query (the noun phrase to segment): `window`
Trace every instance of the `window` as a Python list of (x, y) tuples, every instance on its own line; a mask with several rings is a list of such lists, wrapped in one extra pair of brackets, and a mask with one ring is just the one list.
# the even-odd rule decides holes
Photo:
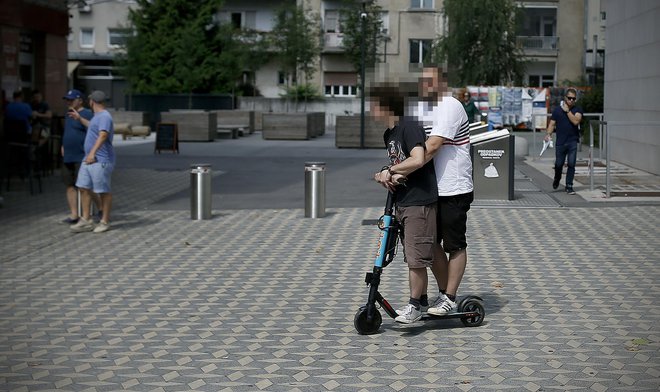
[(93, 48), (94, 46), (94, 29), (92, 28), (81, 28), (80, 33), (80, 47), (83, 48)]
[(278, 81), (278, 85), (282, 85), (286, 84), (286, 76), (285, 72), (281, 71), (278, 71), (278, 76), (277, 74)]
[(410, 42), (410, 58), (409, 63), (418, 64), (423, 62), (426, 57), (430, 54), (432, 40), (411, 39)]
[(130, 34), (127, 29), (111, 28), (108, 31), (108, 46), (113, 47), (117, 47), (125, 45), (127, 36)]
[(357, 86), (353, 85), (325, 85), (325, 96), (353, 97), (357, 95)]
[(414, 9), (432, 9), (434, 8), (433, 4), (433, 0), (411, 0), (411, 8)]
[(324, 28), (326, 33), (339, 33), (340, 31), (339, 14), (339, 10), (325, 10)]

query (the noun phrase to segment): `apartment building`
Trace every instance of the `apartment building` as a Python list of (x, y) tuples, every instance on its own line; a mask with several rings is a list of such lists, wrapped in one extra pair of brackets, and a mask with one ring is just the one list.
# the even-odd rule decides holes
[(121, 46), (129, 33), (127, 29), (129, 9), (138, 6), (135, 0), (86, 0), (84, 1), (69, 1), (70, 28), (67, 40), (69, 87), (85, 91), (102, 90), (109, 95), (112, 106), (123, 107), (125, 91), (128, 87), (126, 82), (116, 69), (114, 62), (115, 56), (122, 50)]
[[(592, 79), (602, 78), (604, 38), (604, 14), (600, 9), (600, 0), (531, 1), (518, 2), (524, 15), (518, 39), (528, 65), (524, 81), (529, 86), (557, 86), (568, 80), (575, 81), (590, 75)], [(125, 29), (129, 8), (137, 6), (134, 0), (87, 0), (77, 2), (70, 10), (70, 34), (68, 38), (69, 68), (72, 85), (86, 90), (98, 88), (108, 91), (117, 105), (122, 106), (118, 99), (127, 85), (113, 67), (113, 59), (127, 33)], [(226, 0), (218, 13), (218, 21), (263, 32), (273, 31), (276, 10), (283, 5), (302, 5), (308, 12), (320, 15), (323, 46), (311, 83), (317, 86), (320, 94), (330, 97), (355, 97), (357, 93), (358, 74), (343, 52), (340, 16), (343, 0)], [(392, 73), (407, 73), (411, 64), (420, 63), (429, 51), (432, 41), (447, 30), (447, 22), (442, 14), (443, 0), (374, 0), (383, 9), (379, 16), (382, 20), (384, 39), (377, 43), (377, 59), (387, 65)], [(260, 66), (253, 75), (246, 74), (245, 78), (253, 81), (263, 97), (276, 98), (283, 94), (286, 83), (285, 75), (274, 60)]]
[(565, 85), (568, 81), (574, 82), (582, 80), (593, 81), (603, 74), (604, 32), (605, 13), (601, 9), (600, 0), (574, 0), (536, 1), (518, 1), (523, 13), (522, 24), (517, 41), (524, 52), (525, 59), (528, 63), (524, 82), (530, 87), (548, 87)]

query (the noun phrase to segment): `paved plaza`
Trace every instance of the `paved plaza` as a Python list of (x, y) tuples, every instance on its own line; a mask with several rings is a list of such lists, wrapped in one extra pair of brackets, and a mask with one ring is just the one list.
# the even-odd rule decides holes
[[(368, 296), (363, 277), (373, 266), (379, 232), (372, 222), (382, 214), (385, 192), (369, 179), (385, 161), (385, 151), (335, 149), (333, 134), (302, 142), (263, 141), (259, 132), (240, 139), (181, 144), (181, 154), (153, 154), (153, 141), (137, 139), (117, 142), (118, 165), (113, 178), (115, 208), (110, 232), (73, 234), (59, 221), (66, 216), (64, 189), (57, 174), (43, 179), (43, 193), (30, 196), (26, 184), (14, 179), (0, 211), (0, 391), (342, 391), (657, 391), (660, 387), (660, 198), (618, 198), (604, 200), (582, 182), (575, 197), (550, 189), (551, 158), (518, 160), (515, 173), (516, 201), (476, 201), (470, 212), (468, 225), (469, 263), (459, 294), (482, 296), (487, 317), (481, 327), (465, 328), (459, 320), (429, 320), (406, 326), (394, 322), (382, 310), (383, 324), (377, 335), (357, 335), (352, 317)], [(213, 219), (191, 221), (189, 199), (190, 163), (213, 164)], [(326, 161), (327, 216), (321, 219), (303, 218), (305, 161)], [(407, 271), (399, 256), (384, 272), (380, 291), (397, 308), (408, 300)], [(614, 188), (639, 183), (644, 190), (660, 190), (659, 177), (635, 172), (635, 181), (618, 176)]]

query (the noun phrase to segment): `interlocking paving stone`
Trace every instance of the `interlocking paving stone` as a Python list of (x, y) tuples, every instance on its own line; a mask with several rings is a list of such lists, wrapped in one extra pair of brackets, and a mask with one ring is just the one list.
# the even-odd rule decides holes
[[(505, 390), (653, 390), (660, 388), (660, 310), (655, 300), (660, 292), (659, 259), (660, 207), (640, 207), (547, 209), (473, 208), (469, 214), (469, 266), (460, 293), (481, 295), (488, 313), (482, 327), (466, 328), (457, 320), (429, 320), (409, 326), (398, 325), (385, 315), (379, 335), (361, 336), (355, 332), (352, 319), (358, 307), (367, 300), (364, 273), (371, 270), (379, 231), (373, 226), (362, 226), (361, 221), (380, 217), (383, 208), (337, 208), (324, 219), (304, 219), (302, 210), (250, 210), (216, 211), (211, 221), (191, 221), (187, 212), (138, 209), (119, 214), (113, 230), (102, 235), (65, 233), (52, 224), (58, 215), (36, 215), (28, 225), (1, 225), (3, 254), (0, 264), (0, 389), (11, 391), (53, 390), (242, 391)], [(408, 300), (406, 270), (398, 258), (385, 271), (380, 291), (397, 307)], [(25, 242), (25, 235), (36, 228), (48, 239)], [(9, 244), (20, 244), (20, 251), (8, 251)]]

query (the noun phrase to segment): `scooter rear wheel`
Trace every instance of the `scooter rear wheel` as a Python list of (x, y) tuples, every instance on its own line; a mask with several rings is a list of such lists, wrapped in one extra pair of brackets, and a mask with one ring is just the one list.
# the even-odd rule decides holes
[(358, 333), (362, 335), (367, 335), (372, 334), (377, 332), (379, 328), (382, 323), (382, 317), (379, 311), (375, 309), (372, 319), (369, 321), (367, 317), (367, 311), (366, 307), (361, 307), (355, 315), (354, 320), (354, 325)]
[(467, 327), (476, 327), (482, 324), (485, 316), (485, 311), (481, 300), (474, 299), (469, 299), (463, 302), (459, 312), (465, 313), (468, 312), (473, 312), (477, 314), (476, 316), (468, 317), (462, 317), (461, 320), (463, 324)]

